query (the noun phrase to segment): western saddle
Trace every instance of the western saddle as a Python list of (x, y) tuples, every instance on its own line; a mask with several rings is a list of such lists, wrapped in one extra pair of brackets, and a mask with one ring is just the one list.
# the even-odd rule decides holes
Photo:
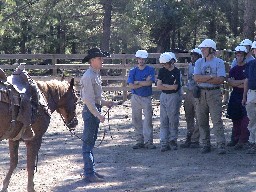
[[(18, 68), (12, 75), (7, 77), (2, 69), (0, 71), (0, 101), (3, 102), (9, 103), (11, 115), (12, 115), (12, 119), (11, 124), (10, 131), (1, 137), (0, 140), (9, 138), (11, 130), (15, 129), (15, 125), (16, 121), (20, 121), (23, 125), (20, 131), (17, 136), (11, 139), (13, 140), (17, 140), (21, 139), (26, 140), (30, 140), (34, 137), (34, 133), (31, 125), (34, 123), (38, 111), (39, 101), (39, 94), (40, 96), (39, 90), (36, 84), (30, 77), (27, 72)], [(17, 111), (17, 107), (14, 106), (18, 106), (18, 114)]]

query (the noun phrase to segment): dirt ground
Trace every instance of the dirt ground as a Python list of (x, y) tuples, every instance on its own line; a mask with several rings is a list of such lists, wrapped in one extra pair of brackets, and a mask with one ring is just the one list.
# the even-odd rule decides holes
[[(128, 192), (233, 192), (251, 192), (256, 191), (256, 156), (247, 154), (246, 151), (236, 151), (229, 147), (226, 155), (218, 155), (215, 149), (210, 154), (201, 154), (199, 149), (179, 149), (175, 151), (160, 152), (159, 135), (159, 101), (153, 101), (154, 114), (153, 118), (154, 128), (154, 141), (157, 145), (157, 149), (153, 150), (142, 149), (136, 150), (131, 149), (134, 143), (133, 130), (131, 122), (131, 115), (130, 102), (128, 101), (123, 104), (110, 110), (110, 123), (111, 131), (108, 130), (108, 122), (102, 124), (97, 143), (97, 146), (102, 138), (104, 129), (107, 129), (106, 136), (101, 145), (94, 150), (97, 171), (106, 175), (106, 182), (89, 184), (80, 179), (79, 175), (82, 171), (83, 163), (81, 153), (81, 148), (82, 142), (74, 136), (73, 138), (64, 126), (60, 116), (56, 113), (53, 114), (51, 124), (44, 138), (39, 154), (38, 169), (35, 175), (35, 188), (37, 192)], [(27, 179), (25, 147), (24, 143), (20, 145), (19, 163), (17, 168), (13, 175), (9, 188), (9, 192), (25, 192)], [(0, 142), (0, 182), (2, 182), (8, 169), (9, 163), (8, 144), (6, 140)], [(186, 127), (183, 108), (181, 108), (180, 124), (179, 131), (179, 144), (184, 141), (186, 133)], [(223, 116), (227, 141), (230, 140), (231, 122)], [(78, 109), (79, 118), (80, 122), (77, 128), (77, 135), (81, 133), (82, 129), (81, 106)], [(215, 145), (214, 135), (212, 137), (212, 144)]]

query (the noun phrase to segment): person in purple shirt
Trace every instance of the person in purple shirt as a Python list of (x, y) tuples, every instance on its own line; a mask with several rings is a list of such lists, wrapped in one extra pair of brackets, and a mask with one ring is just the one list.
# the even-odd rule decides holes
[(237, 63), (237, 65), (232, 68), (229, 73), (228, 83), (233, 87), (230, 97), (227, 110), (227, 117), (231, 119), (232, 119), (233, 125), (232, 131), (231, 140), (228, 144), (228, 146), (234, 146), (235, 149), (241, 149), (245, 146), (244, 145), (248, 143), (249, 136), (249, 132), (247, 127), (249, 122), (247, 115), (245, 106), (242, 105), (243, 93), (244, 89), (245, 71), (245, 65), (246, 67), (245, 60), (247, 50), (245, 46), (237, 46), (235, 49), (235, 55)]
[[(238, 45), (246, 47), (246, 51), (247, 49), (246, 54), (244, 60), (244, 62), (245, 64), (255, 59), (252, 55), (251, 49), (252, 45), (252, 41), (248, 39), (245, 39)], [(231, 65), (231, 69), (232, 68), (238, 64), (236, 63), (238, 63), (236, 58), (235, 58), (232, 63)]]

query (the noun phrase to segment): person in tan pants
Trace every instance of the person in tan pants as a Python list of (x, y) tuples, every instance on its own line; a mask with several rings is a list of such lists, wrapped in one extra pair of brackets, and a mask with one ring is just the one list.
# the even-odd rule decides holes
[(196, 49), (191, 50), (191, 63), (189, 64), (188, 71), (188, 81), (186, 85), (184, 88), (185, 93), (184, 96), (184, 105), (185, 115), (187, 126), (187, 134), (186, 141), (182, 144), (179, 146), (182, 148), (198, 148), (199, 146), (199, 135), (200, 137), (198, 123), (196, 119), (195, 104), (195, 100), (193, 96), (193, 89), (196, 85), (196, 83), (193, 78), (195, 62), (200, 58), (202, 57), (202, 53), (200, 49), (198, 48), (194, 48)]

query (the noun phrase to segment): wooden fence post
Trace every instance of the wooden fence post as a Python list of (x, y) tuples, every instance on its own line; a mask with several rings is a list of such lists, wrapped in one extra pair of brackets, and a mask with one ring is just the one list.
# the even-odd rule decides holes
[(57, 60), (55, 56), (56, 55), (53, 55), (52, 60), (52, 65), (54, 65), (54, 69), (52, 70), (52, 74), (53, 76), (57, 76), (57, 69), (55, 67), (56, 63), (57, 65)]
[[(127, 92), (125, 89), (123, 92), (123, 101), (126, 101), (127, 99)], [(125, 77), (127, 72), (125, 68), (123, 69), (122, 70), (122, 76)], [(123, 80), (122, 83), (122, 87), (126, 87), (127, 85), (127, 84), (126, 80)], [(125, 65), (126, 63), (126, 58), (123, 58), (122, 60), (122, 64)]]

